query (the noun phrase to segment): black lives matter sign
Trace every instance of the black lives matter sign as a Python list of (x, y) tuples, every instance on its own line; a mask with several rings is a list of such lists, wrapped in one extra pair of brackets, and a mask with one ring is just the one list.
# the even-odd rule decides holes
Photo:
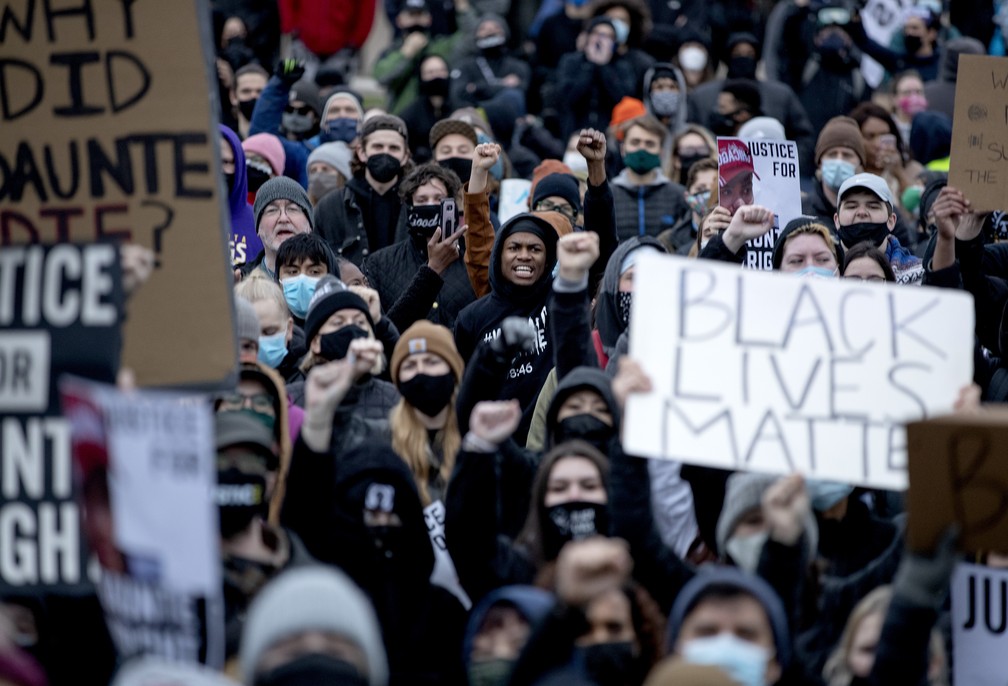
[(227, 208), (221, 199), (222, 180), (215, 115), (217, 85), (210, 54), (209, 11), (205, 0), (162, 2), (158, 0), (68, 0), (64, 1), (12, 0), (0, 4), (0, 211), (0, 247), (24, 243), (91, 242), (110, 239), (141, 244), (154, 250), (158, 268), (131, 305), (134, 310), (125, 330), (124, 357), (141, 385), (180, 385), (218, 383), (234, 371), (235, 349), (230, 300)]
[(106, 242), (92, 245), (17, 246), (0, 249), (0, 591), (41, 587), (72, 587), (85, 582), (85, 557), (78, 506), (74, 498), (69, 426), (59, 415), (57, 384), (59, 374), (68, 373), (106, 381), (115, 379), (121, 345), (120, 328), (123, 297), (117, 247)]

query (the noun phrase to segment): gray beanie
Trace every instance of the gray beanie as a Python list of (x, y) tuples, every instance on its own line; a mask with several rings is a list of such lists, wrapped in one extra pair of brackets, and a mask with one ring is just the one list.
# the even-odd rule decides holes
[(270, 179), (261, 186), (256, 195), (253, 207), (256, 231), (258, 231), (262, 213), (271, 202), (282, 199), (291, 201), (300, 206), (304, 211), (308, 219), (309, 227), (313, 229), (313, 212), (307, 193), (297, 181), (285, 176), (279, 176)]
[(306, 566), (286, 571), (267, 584), (251, 604), (242, 635), (239, 657), (244, 682), (252, 685), (256, 676), (256, 668), (263, 654), (276, 643), (300, 633), (313, 630), (331, 632), (347, 639), (358, 646), (366, 657), (368, 665), (368, 680), (371, 686), (385, 686), (388, 681), (388, 665), (377, 618), (368, 598), (343, 572), (330, 567)]
[[(753, 473), (737, 472), (728, 477), (726, 484), (724, 504), (716, 526), (716, 538), (717, 552), (723, 557), (726, 553), (726, 545), (739, 519), (748, 511), (761, 507), (763, 494), (781, 477)], [(805, 532), (804, 539), (810, 555), (809, 559), (813, 559), (818, 549), (818, 528), (814, 516), (810, 513), (805, 523)]]
[(350, 149), (346, 143), (339, 141), (321, 144), (312, 151), (309, 156), (306, 167), (310, 168), (313, 163), (317, 161), (323, 162), (328, 164), (334, 168), (348, 180), (353, 177), (350, 165), (352, 153)]
[(235, 296), (236, 324), (237, 334), (239, 341), (246, 339), (258, 341), (261, 332), (260, 325), (257, 314), (254, 307), (251, 302), (240, 296)]

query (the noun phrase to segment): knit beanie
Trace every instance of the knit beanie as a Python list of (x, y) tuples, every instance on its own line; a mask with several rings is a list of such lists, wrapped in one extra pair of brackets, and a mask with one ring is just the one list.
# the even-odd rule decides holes
[(380, 114), (369, 117), (362, 122), (360, 132), (360, 139), (363, 140), (372, 133), (381, 130), (390, 130), (400, 134), (404, 140), (408, 140), (408, 133), (406, 124), (400, 117), (388, 114)]
[(277, 176), (266, 181), (257, 192), (253, 207), (257, 232), (261, 219), (262, 213), (271, 202), (282, 199), (293, 202), (302, 208), (308, 219), (309, 227), (313, 230), (313, 213), (309, 198), (305, 190), (297, 181), (285, 176)]
[(398, 378), (399, 368), (408, 355), (424, 353), (432, 353), (442, 358), (449, 366), (457, 382), (461, 381), (464, 369), (464, 362), (458, 352), (451, 332), (445, 327), (426, 320), (418, 320), (405, 331), (401, 335), (395, 346), (390, 363), (390, 372), (393, 383), (398, 384)]
[(863, 137), (857, 121), (847, 116), (837, 116), (829, 120), (823, 128), (818, 138), (815, 148), (815, 164), (819, 165), (822, 157), (829, 149), (840, 146), (847, 147), (855, 151), (863, 167), (866, 157)]
[(325, 275), (318, 281), (314, 294), (310, 301), (305, 319), (304, 331), (306, 343), (310, 344), (319, 331), (331, 315), (342, 309), (356, 309), (362, 311), (365, 315), (373, 333), (374, 326), (367, 303), (360, 296), (346, 288), (346, 286), (333, 275)]
[(319, 89), (317, 85), (312, 81), (307, 79), (301, 79), (292, 85), (289, 91), (289, 101), (299, 101), (303, 102), (313, 110), (316, 116), (320, 116), (322, 107)]
[(611, 114), (610, 127), (617, 132), (617, 138), (622, 140), (624, 131), (621, 125), (648, 113), (644, 104), (641, 100), (628, 96), (624, 96), (614, 107)]
[(580, 214), (582, 209), (578, 182), (572, 175), (560, 173), (551, 173), (540, 180), (535, 186), (532, 201), (533, 209), (543, 199), (555, 196), (563, 198)]
[(254, 307), (251, 302), (242, 297), (236, 296), (235, 299), (236, 323), (237, 334), (239, 341), (247, 339), (250, 340), (258, 341), (261, 332), (260, 325), (257, 314)]
[(695, 608), (705, 591), (714, 586), (726, 586), (736, 588), (748, 594), (758, 601), (767, 614), (774, 636), (777, 661), (783, 669), (787, 669), (791, 658), (791, 643), (787, 617), (782, 601), (770, 585), (757, 575), (748, 573), (737, 568), (720, 565), (705, 565), (697, 570), (696, 574), (680, 591), (672, 607), (668, 622), (667, 645), (668, 653), (672, 654), (684, 621), (689, 613)]
[(478, 140), (477, 135), (473, 126), (466, 122), (454, 119), (442, 119), (434, 124), (430, 131), (429, 136), (430, 149), (434, 150), (441, 139), (450, 134), (459, 134), (471, 141), (474, 146), (478, 145)]
[(254, 153), (265, 159), (269, 165), (274, 176), (279, 176), (283, 174), (286, 158), (285, 152), (279, 138), (273, 134), (265, 133), (260, 133), (249, 137), (242, 142), (242, 147), (245, 153)]
[(528, 202), (531, 206), (532, 199), (535, 195), (536, 188), (539, 182), (547, 176), (556, 173), (574, 175), (570, 167), (559, 160), (553, 159), (546, 159), (534, 168), (531, 180), (531, 185), (529, 189)]
[(240, 668), (247, 683), (254, 683), (258, 662), (265, 652), (280, 641), (307, 631), (319, 631), (335, 634), (348, 640), (362, 650), (368, 662), (368, 683), (372, 686), (385, 686), (388, 681), (388, 666), (380, 629), (374, 610), (366, 595), (342, 572), (332, 567), (306, 566), (285, 571), (264, 587), (251, 604), (243, 631), (239, 655)]
[(330, 95), (327, 99), (323, 108), (321, 119), (323, 122), (327, 121), (329, 110), (336, 101), (343, 100), (349, 102), (354, 106), (358, 113), (358, 118), (363, 120), (364, 112), (360, 98), (348, 91), (338, 91)]
[(309, 154), (306, 167), (310, 168), (315, 161), (327, 163), (334, 168), (348, 180), (353, 177), (350, 165), (352, 153), (348, 145), (342, 141), (323, 143), (316, 148)]

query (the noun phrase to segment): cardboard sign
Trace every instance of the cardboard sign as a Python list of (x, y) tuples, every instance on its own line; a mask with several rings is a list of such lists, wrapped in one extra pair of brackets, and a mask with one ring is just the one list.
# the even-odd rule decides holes
[(761, 205), (774, 211), (774, 226), (768, 233), (747, 243), (748, 249), (745, 268), (771, 271), (773, 247), (782, 228), (792, 219), (802, 214), (798, 151), (796, 143), (789, 141), (756, 140), (718, 137), (719, 184), (718, 203), (732, 211), (740, 203)]
[[(912, 6), (916, 3), (911, 0), (866, 0), (859, 13), (861, 22), (866, 35), (880, 45), (889, 46), (893, 36), (897, 31), (901, 31), (905, 20), (905, 9)], [(875, 59), (863, 54), (860, 65), (862, 74), (869, 86), (876, 88), (880, 85), (885, 75), (885, 70)]]
[(121, 393), (114, 387), (65, 376), (60, 385), (63, 410), (70, 424), (73, 456), (81, 476), (81, 501), (88, 523), (85, 532), (102, 568), (98, 593), (113, 640), (121, 656), (155, 655), (174, 660), (222, 666), (224, 657), (223, 603), (221, 592), (218, 514), (211, 495), (216, 482), (212, 413), (205, 399), (160, 392)]
[(1008, 58), (971, 55), (961, 55), (958, 64), (949, 178), (949, 185), (960, 189), (971, 202), (974, 211), (984, 212), (1008, 208)]
[(204, 0), (165, 3), (157, 2), (45, 3), (29, 0), (6, 4), (0, 15), (0, 234), (0, 248), (14, 244), (68, 242), (89, 243), (104, 239), (131, 241), (154, 249), (158, 268), (133, 300), (125, 334), (124, 364), (134, 370), (141, 385), (217, 384), (234, 372), (236, 346), (231, 311), (227, 205), (221, 198), (223, 187), (215, 115), (217, 84), (210, 53), (209, 8)]
[(742, 270), (715, 262), (649, 254), (638, 261), (631, 318), (630, 355), (641, 363), (652, 381), (653, 393), (630, 396), (622, 438), (627, 453), (737, 470), (784, 474), (798, 471), (809, 477), (898, 490), (906, 487), (906, 455), (903, 422), (950, 411), (959, 389), (972, 381), (973, 299), (966, 293)]
[(947, 416), (911, 424), (907, 426), (910, 487), (907, 499), (908, 513), (908, 544), (915, 549), (930, 550), (949, 524), (956, 523), (960, 530), (960, 548), (971, 551), (1008, 551), (1008, 461), (1008, 409), (991, 408), (977, 414)]
[(110, 243), (86, 245), (20, 246), (0, 249), (0, 591), (24, 591), (45, 587), (62, 592), (85, 589), (87, 552), (81, 535), (79, 507), (73, 496), (69, 427), (60, 416), (56, 380), (61, 373), (68, 372), (108, 381), (114, 380), (118, 364), (123, 299), (118, 250)]
[(1008, 571), (970, 564), (959, 563), (954, 571), (951, 588), (954, 683), (972, 686), (1004, 686), (1008, 681), (1005, 671), (1005, 652), (1008, 647)]

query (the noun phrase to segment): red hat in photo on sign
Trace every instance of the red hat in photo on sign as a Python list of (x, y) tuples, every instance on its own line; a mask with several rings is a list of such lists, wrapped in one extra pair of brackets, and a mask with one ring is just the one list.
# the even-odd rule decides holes
[(719, 141), (718, 161), (719, 187), (723, 187), (727, 185), (742, 172), (749, 172), (759, 178), (755, 171), (751, 154), (745, 143), (736, 139), (725, 142)]

